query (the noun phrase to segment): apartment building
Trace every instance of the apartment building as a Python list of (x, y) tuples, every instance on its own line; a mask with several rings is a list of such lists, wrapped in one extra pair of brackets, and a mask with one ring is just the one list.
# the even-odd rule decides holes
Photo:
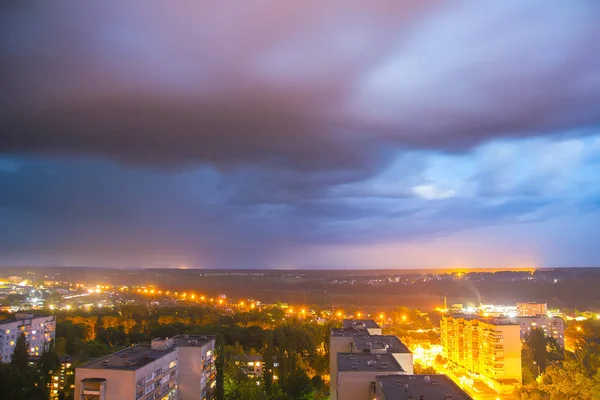
[(376, 388), (375, 384), (378, 375), (388, 375), (401, 376), (407, 373), (393, 356), (389, 354), (351, 353), (338, 353), (337, 358), (338, 371), (337, 374), (337, 385), (335, 389), (335, 397), (333, 397), (333, 389), (331, 389), (332, 397), (342, 400), (370, 400), (374, 397)]
[(406, 375), (400, 376), (388, 375), (376, 377), (374, 400), (417, 400), (421, 399), (430, 400), (472, 400), (472, 398), (450, 379), (444, 375), (434, 374), (436, 375)]
[(547, 315), (547, 303), (517, 303), (517, 317), (532, 317), (540, 315)]
[(546, 315), (537, 315), (539, 316), (519, 317), (515, 319), (520, 326), (520, 333), (522, 341), (534, 328), (541, 329), (546, 337), (551, 337), (555, 339), (561, 347), (564, 347), (565, 340), (564, 335), (564, 320), (560, 317), (556, 316), (550, 317)]
[(487, 318), (472, 316), (443, 316), (441, 323), (441, 338), (445, 358), (459, 367), (463, 368), (472, 373), (479, 374), (485, 382), (494, 388), (500, 389), (522, 383), (521, 366), (521, 351), (520, 326), (511, 319)]
[(214, 364), (214, 351), (215, 339), (211, 336), (180, 335), (170, 338), (153, 340), (150, 346), (144, 345), (137, 345), (101, 358), (76, 369), (75, 376), (75, 400), (152, 400), (157, 399), (166, 400), (170, 399), (189, 400), (193, 399), (206, 400), (211, 399), (215, 384), (216, 372)]
[(369, 332), (364, 328), (349, 328), (345, 329), (332, 329), (330, 335), (330, 386), (331, 400), (336, 400), (337, 376), (338, 369), (337, 368), (337, 353), (352, 353), (352, 345), (354, 336), (370, 336)]
[(338, 354), (348, 353), (375, 356), (391, 356), (401, 367), (403, 373), (413, 373), (413, 357), (412, 353), (397, 337), (390, 335), (382, 335), (382, 329), (372, 320), (363, 320), (343, 320), (343, 328), (339, 329), (332, 329), (330, 337), (330, 391), (332, 400), (338, 399), (337, 394), (339, 372), (338, 367)]
[(57, 400), (59, 397), (59, 392), (66, 388), (69, 383), (69, 376), (74, 374), (71, 368), (72, 362), (71, 356), (64, 356), (59, 359), (60, 365), (57, 369), (53, 371), (48, 387), (51, 400)]
[(16, 313), (14, 318), (0, 322), (0, 362), (9, 363), (12, 358), (17, 340), (20, 335), (24, 333), (26, 340), (30, 357), (35, 357), (40, 356), (44, 349), (48, 349), (50, 342), (55, 339), (56, 322), (54, 316), (46, 316), (23, 313)]

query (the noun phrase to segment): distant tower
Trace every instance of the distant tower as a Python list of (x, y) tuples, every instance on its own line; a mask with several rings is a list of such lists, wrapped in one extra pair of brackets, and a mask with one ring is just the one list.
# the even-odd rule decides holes
[(447, 310), (447, 299), (445, 295), (444, 298), (444, 310)]

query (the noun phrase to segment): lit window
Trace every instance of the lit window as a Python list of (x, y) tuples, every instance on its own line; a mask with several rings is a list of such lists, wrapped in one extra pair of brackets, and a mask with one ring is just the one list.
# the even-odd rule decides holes
[(254, 366), (254, 362), (248, 362), (248, 366)]
[(10, 345), (13, 346), (15, 345), (15, 342), (14, 341), (10, 341)]
[(8, 335), (10, 333), (10, 329), (7, 329), (6, 332)]

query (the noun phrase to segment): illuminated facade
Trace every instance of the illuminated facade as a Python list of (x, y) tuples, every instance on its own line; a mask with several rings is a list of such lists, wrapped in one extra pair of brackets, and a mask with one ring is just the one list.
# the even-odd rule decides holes
[(517, 303), (517, 317), (532, 317), (542, 315), (546, 315), (547, 311), (547, 303)]
[(479, 317), (451, 316), (443, 316), (441, 323), (441, 338), (445, 358), (452, 363), (465, 369), (474, 374), (478, 374), (483, 377), (485, 381), (493, 387), (518, 384), (522, 383), (521, 366), (521, 350), (520, 329), (519, 325), (509, 319), (487, 319)]
[(33, 357), (40, 356), (44, 349), (48, 349), (51, 341), (55, 339), (55, 332), (56, 324), (54, 316), (38, 316), (31, 314), (21, 313), (17, 313), (14, 319), (2, 321), (0, 324), (0, 361), (7, 363), (11, 361), (18, 337), (23, 333), (26, 339), (29, 355)]
[(50, 381), (48, 384), (49, 389), (50, 399), (53, 400), (59, 399), (59, 392), (65, 389), (70, 383), (71, 379), (69, 379), (74, 373), (71, 367), (71, 357), (62, 357), (60, 360), (60, 367), (52, 373)]

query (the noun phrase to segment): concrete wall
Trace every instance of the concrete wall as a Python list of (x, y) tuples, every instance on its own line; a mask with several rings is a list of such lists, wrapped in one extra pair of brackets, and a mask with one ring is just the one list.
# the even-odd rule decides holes
[(352, 337), (339, 337), (331, 336), (330, 339), (330, 397), (331, 400), (336, 400), (337, 376), (338, 369), (337, 368), (337, 354), (351, 352), (353, 339)]
[(413, 354), (411, 353), (392, 353), (392, 355), (398, 362), (406, 372), (408, 374), (414, 374)]
[(81, 399), (82, 389), (81, 380), (91, 378), (103, 378), (107, 380), (106, 385), (106, 399), (115, 400), (135, 400), (136, 396), (136, 386), (135, 371), (114, 370), (106, 369), (81, 369), (77, 368), (75, 375), (75, 392), (74, 399), (77, 400)]
[(194, 400), (210, 398), (202, 395), (203, 391), (206, 393), (210, 391), (210, 382), (203, 378), (203, 365), (209, 352), (211, 358), (214, 353), (214, 341), (204, 346), (200, 347), (179, 347), (179, 367), (178, 371), (179, 375), (179, 400)]
[[(339, 372), (337, 379), (338, 383), (337, 390), (337, 398), (340, 400), (372, 400), (374, 397), (374, 393), (372, 383), (376, 383), (376, 375), (401, 375), (401, 372), (391, 372), (380, 369), (375, 369), (367, 371), (349, 371)], [(332, 392), (332, 400), (333, 398), (333, 390)]]

